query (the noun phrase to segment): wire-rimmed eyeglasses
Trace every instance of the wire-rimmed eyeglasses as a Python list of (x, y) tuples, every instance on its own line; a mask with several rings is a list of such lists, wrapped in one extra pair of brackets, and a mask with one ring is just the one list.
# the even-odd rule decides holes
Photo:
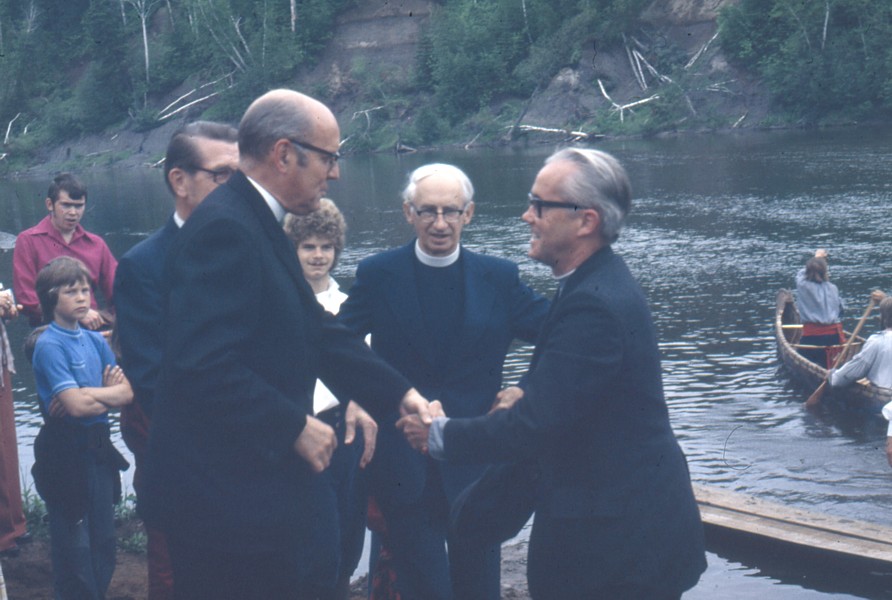
[(437, 209), (426, 207), (419, 209), (414, 204), (410, 204), (411, 207), (422, 222), (427, 224), (435, 222), (441, 214), (443, 218), (447, 223), (457, 223), (461, 218), (465, 209), (447, 208)]

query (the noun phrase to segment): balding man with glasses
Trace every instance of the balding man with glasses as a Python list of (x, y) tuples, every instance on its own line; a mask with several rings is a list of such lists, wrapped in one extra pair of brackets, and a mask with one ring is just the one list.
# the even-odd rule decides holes
[[(372, 349), (415, 384), (424, 396), (442, 401), (446, 414), (470, 417), (486, 414), (496, 401), (502, 385), (503, 362), (512, 340), (534, 341), (548, 310), (548, 301), (520, 281), (517, 265), (506, 260), (474, 253), (461, 246), (462, 229), (471, 222), (474, 212), (473, 185), (459, 168), (445, 164), (429, 164), (412, 171), (403, 194), (403, 213), (417, 236), (410, 244), (364, 259), (358, 266), (355, 282), (338, 316), (358, 334), (371, 333)], [(446, 535), (450, 506), (461, 491), (481, 475), (483, 466), (464, 467), (435, 462), (414, 452), (394, 427), (381, 427), (370, 471), (370, 488), (387, 526), (382, 540), (395, 576), (394, 586), (404, 600), (496, 599), (500, 597), (500, 547), (476, 547)]]
[(313, 393), (317, 377), (339, 398), (355, 400), (384, 424), (384, 416), (398, 410), (419, 414), (430, 422), (428, 403), (409, 383), (319, 305), (280, 223), (286, 213), (305, 215), (318, 209), (329, 180), (337, 179), (340, 133), (336, 118), (324, 104), (296, 91), (281, 89), (266, 93), (251, 104), (240, 122), (238, 135), (239, 169), (195, 210), (172, 244), (165, 263), (166, 319), (163, 326), (166, 339), (154, 409), (145, 486), (139, 504), (148, 522), (167, 533), (176, 600), (299, 600), (323, 598), (336, 582), (339, 560), (337, 500), (327, 469), (337, 443), (334, 428), (313, 416)]

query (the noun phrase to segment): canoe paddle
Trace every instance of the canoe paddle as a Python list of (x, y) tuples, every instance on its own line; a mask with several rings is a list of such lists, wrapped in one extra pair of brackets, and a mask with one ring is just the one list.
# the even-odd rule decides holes
[[(866, 309), (855, 329), (845, 344), (842, 350), (835, 360), (832, 368), (835, 369), (842, 363), (852, 343), (857, 337), (867, 318), (872, 310), (875, 302), (872, 296)], [(827, 376), (816, 390), (807, 400), (805, 404), (806, 408), (811, 408), (819, 403), (828, 385), (830, 374), (830, 370), (828, 370)]]

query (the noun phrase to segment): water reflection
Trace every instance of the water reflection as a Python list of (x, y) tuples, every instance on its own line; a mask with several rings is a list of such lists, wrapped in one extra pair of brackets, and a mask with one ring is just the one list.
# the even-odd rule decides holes
[[(892, 525), (892, 475), (884, 456), (885, 423), (875, 417), (825, 402), (815, 414), (804, 411), (801, 404), (811, 391), (794, 384), (778, 366), (771, 329), (775, 293), (779, 287), (793, 287), (793, 273), (818, 246), (830, 249), (832, 276), (848, 306), (849, 326), (860, 316), (872, 288), (890, 289), (888, 232), (892, 227), (892, 140), (887, 129), (850, 132), (793, 132), (608, 142), (602, 146), (622, 159), (631, 173), (636, 200), (631, 220), (617, 247), (640, 280), (651, 302), (661, 340), (665, 389), (674, 428), (689, 459), (693, 479), (805, 508)], [(475, 221), (464, 232), (467, 247), (518, 261), (523, 277), (547, 294), (555, 288), (548, 271), (525, 257), (530, 233), (519, 218), (535, 173), (552, 148), (537, 147), (524, 150), (449, 152), (395, 156), (346, 157), (331, 193), (348, 218), (348, 242), (336, 275), (344, 288), (349, 287), (356, 264), (365, 256), (408, 241), (411, 233), (401, 213), (399, 195), (406, 173), (425, 162), (451, 161), (468, 171), (478, 191)], [(84, 174), (90, 188), (85, 227), (104, 236), (117, 256), (163, 223), (171, 207), (159, 171), (131, 170)], [(687, 598), (795, 598), (820, 596), (790, 572), (779, 574), (733, 562), (740, 558), (711, 555), (708, 576)], [(0, 182), (0, 231), (17, 232), (42, 218), (46, 181)], [(31, 465), (31, 443), (39, 422), (29, 368), (22, 359), (15, 383), (22, 466)], [(892, 597), (887, 584), (876, 584), (866, 593), (839, 573), (836, 598)], [(505, 364), (506, 380), (515, 382), (525, 368), (531, 348), (518, 344)], [(0, 252), (0, 282), (11, 282), (11, 252)], [(9, 327), (15, 341), (24, 338), (26, 326), (18, 321)]]

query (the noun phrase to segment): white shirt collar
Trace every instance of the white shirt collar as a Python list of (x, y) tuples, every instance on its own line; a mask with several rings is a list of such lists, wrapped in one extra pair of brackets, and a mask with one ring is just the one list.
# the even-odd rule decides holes
[(184, 219), (175, 211), (173, 215), (173, 218), (178, 228), (182, 228), (185, 223), (185, 219)]
[(285, 217), (286, 211), (275, 197), (256, 181), (250, 177), (246, 176), (248, 180), (257, 190), (261, 195), (272, 212), (278, 223), (281, 224)]
[(562, 283), (575, 272), (575, 268), (568, 272), (559, 276), (554, 276), (556, 280), (560, 283)]
[(432, 256), (426, 253), (421, 249), (419, 241), (416, 238), (415, 249), (415, 254), (418, 260), (423, 264), (427, 266), (440, 268), (447, 267), (455, 263), (459, 259), (461, 246), (459, 244), (454, 251), (450, 255), (439, 257)]

